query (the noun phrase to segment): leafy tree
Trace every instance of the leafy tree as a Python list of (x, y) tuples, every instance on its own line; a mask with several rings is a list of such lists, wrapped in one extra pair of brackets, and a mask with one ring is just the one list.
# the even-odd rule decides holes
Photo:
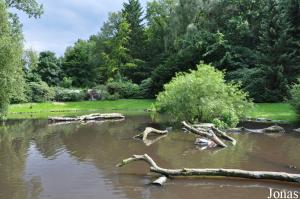
[(64, 58), (63, 67), (64, 74), (72, 80), (72, 85), (76, 87), (89, 87), (93, 86), (97, 83), (98, 79), (98, 69), (97, 65), (91, 63), (91, 52), (94, 47), (95, 43), (95, 42), (90, 40), (90, 41), (79, 40), (73, 45), (75, 46), (70, 47), (66, 50)]
[(109, 15), (108, 19), (103, 25), (99, 34), (95, 36), (95, 45), (92, 51), (91, 63), (99, 66), (99, 83), (103, 83), (107, 82), (109, 78), (112, 78), (111, 75), (108, 64), (109, 59), (108, 55), (110, 55), (113, 49), (113, 41), (116, 36), (120, 22), (122, 18), (122, 14), (121, 12), (118, 12), (114, 13), (109, 13)]
[(43, 14), (43, 6), (40, 4), (35, 0), (5, 0), (6, 4), (7, 7), (14, 8), (16, 9), (24, 12), (30, 17), (38, 18), (39, 17)]
[(0, 61), (1, 59), (0, 66), (0, 117), (4, 116), (6, 112), (11, 99), (14, 96), (23, 94), (23, 87), (24, 89), (22, 74), (22, 65), (21, 61), (22, 53), (22, 42), (21, 37), (14, 37), (14, 33), (12, 31), (11, 25), (8, 20), (8, 14), (5, 5), (2, 0), (0, 2)]
[(48, 85), (55, 86), (59, 85), (61, 78), (62, 73), (61, 66), (61, 61), (54, 55), (56, 54), (50, 51), (44, 51), (46, 52), (41, 52), (39, 56), (39, 62), (36, 68), (32, 69), (32, 71), (34, 74), (39, 76), (41, 80), (47, 83)]
[(299, 22), (300, 16), (300, 0), (288, 0), (287, 2), (285, 1), (281, 1), (281, 6), (283, 7), (284, 13), (284, 17), (286, 17), (286, 21), (288, 21), (290, 25), (290, 30), (288, 33), (291, 38), (291, 43), (290, 41), (289, 46), (292, 56), (292, 60), (290, 60), (290, 64), (289, 69), (287, 72), (287, 78), (289, 83), (295, 82), (297, 77), (297, 74), (300, 74), (300, 20)]
[(133, 58), (138, 59), (142, 59), (146, 56), (144, 55), (145, 37), (144, 28), (142, 23), (143, 21), (143, 14), (142, 7), (139, 2), (139, 0), (129, 0), (128, 3), (124, 3), (122, 13), (125, 19), (129, 25), (131, 30), (128, 34), (128, 43), (126, 47), (128, 48), (130, 53)]
[(275, 102), (282, 101), (287, 95), (288, 86), (288, 82), (287, 75), (295, 75), (290, 73), (290, 67), (294, 57), (293, 49), (289, 47), (293, 40), (289, 35), (291, 28), (289, 21), (287, 21), (281, 9), (280, 4), (276, 1), (272, 0), (268, 0), (265, 10), (266, 15), (263, 21), (261, 26), (259, 51), (261, 55), (260, 60), (261, 65), (263, 72), (262, 76), (264, 76), (265, 84), (260, 86), (264, 86), (264, 92), (260, 94), (264, 97), (263, 101)]
[(290, 91), (291, 97), (290, 103), (295, 110), (299, 118), (297, 119), (300, 119), (300, 78), (297, 83), (296, 83), (292, 86)]
[(40, 76), (33, 72), (38, 67), (39, 59), (39, 54), (35, 51), (32, 49), (28, 49), (30, 50), (25, 50), (23, 56), (23, 69), (25, 74), (25, 78), (27, 82), (30, 82), (35, 81), (33, 82), (41, 81), (41, 80)]
[(158, 95), (157, 100), (157, 106), (160, 111), (167, 112), (176, 121), (188, 120), (193, 123), (195, 120), (203, 122), (214, 122), (222, 126), (233, 126), (237, 125), (239, 118), (243, 116), (247, 107), (250, 103), (247, 99), (247, 94), (239, 89), (239, 85), (233, 84), (226, 84), (224, 78), (224, 74), (210, 65), (200, 64), (195, 71), (191, 70), (190, 73), (180, 73), (169, 83), (165, 85), (165, 90)]

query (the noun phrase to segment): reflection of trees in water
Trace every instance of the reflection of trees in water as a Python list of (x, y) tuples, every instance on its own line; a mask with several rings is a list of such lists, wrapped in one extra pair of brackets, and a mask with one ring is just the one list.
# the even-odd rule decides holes
[(23, 120), (21, 121), (12, 121), (3, 126), (0, 126), (0, 198), (2, 195), (6, 198), (38, 198), (42, 190), (42, 185), (39, 178), (35, 177), (28, 181), (25, 181), (24, 177), (25, 173), (25, 167), (28, 154), (28, 150), (32, 142), (35, 142), (39, 150), (45, 158), (54, 155), (58, 149), (62, 147), (62, 142), (60, 136), (62, 132), (68, 133), (72, 129), (66, 128), (57, 129), (47, 127), (48, 122), (44, 120)]
[[(28, 120), (13, 122), (4, 127), (0, 127), (0, 194), (12, 198), (38, 198), (43, 190), (41, 179), (35, 177), (27, 181), (23, 179), (28, 149), (33, 142), (44, 158), (51, 159), (55, 159), (61, 150), (62, 151), (69, 154), (78, 161), (85, 162), (87, 161), (99, 169), (104, 176), (104, 181), (117, 192), (121, 192), (125, 194), (130, 198), (137, 198), (146, 197), (153, 198), (158, 193), (150, 188), (145, 188), (144, 184), (150, 180), (151, 176), (147, 176), (148, 167), (142, 163), (137, 163), (125, 168), (121, 170), (116, 170), (115, 165), (119, 160), (135, 154), (148, 154), (163, 167), (169, 168), (192, 167), (218, 167), (243, 168), (246, 164), (251, 166), (252, 157), (248, 153), (254, 154), (257, 150), (266, 160), (275, 146), (277, 151), (281, 151), (286, 154), (286, 159), (299, 161), (299, 155), (295, 149), (299, 144), (299, 139), (295, 139), (291, 136), (285, 136), (273, 138), (248, 134), (234, 135), (238, 142), (237, 146), (232, 146), (220, 151), (209, 150), (201, 151), (195, 149), (194, 142), (194, 136), (184, 134), (179, 131), (173, 131), (166, 137), (148, 147), (145, 146), (142, 142), (131, 139), (132, 136), (143, 131), (147, 125), (160, 129), (164, 129), (166, 125), (152, 121), (149, 116), (134, 116), (127, 117), (125, 121), (117, 122), (92, 123), (82, 124), (79, 123), (53, 126), (49, 126), (47, 120)], [(163, 192), (158, 196), (181, 198), (174, 193), (169, 192)], [(255, 161), (252, 164), (259, 162)]]

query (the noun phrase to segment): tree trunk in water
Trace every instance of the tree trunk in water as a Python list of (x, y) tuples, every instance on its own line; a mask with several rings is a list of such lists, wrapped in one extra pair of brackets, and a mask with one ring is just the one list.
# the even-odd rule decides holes
[(48, 120), (54, 122), (64, 122), (77, 121), (81, 121), (98, 120), (106, 120), (119, 119), (123, 119), (126, 117), (119, 113), (103, 113), (105, 114), (98, 113), (94, 113), (96, 114), (92, 114), (75, 117), (49, 117)]
[(227, 145), (217, 136), (215, 134), (213, 131), (214, 130), (208, 130), (208, 131), (204, 129), (196, 128), (191, 125), (187, 124), (184, 120), (182, 123), (184, 126), (186, 128), (191, 132), (197, 135), (199, 135), (207, 138), (215, 142), (218, 146), (223, 147), (227, 147)]
[(194, 177), (198, 176), (203, 177), (213, 176), (214, 177), (218, 176), (219, 177), (228, 177), (239, 178), (252, 179), (273, 180), (300, 183), (300, 174), (293, 174), (282, 172), (258, 171), (251, 171), (235, 169), (224, 169), (220, 168), (216, 169), (200, 169), (194, 168), (172, 169), (167, 169), (159, 167), (153, 159), (146, 154), (144, 155), (134, 155), (128, 159), (124, 159), (122, 162), (117, 165), (117, 167), (121, 167), (135, 161), (143, 161), (147, 163), (150, 167), (150, 171), (166, 176), (171, 177), (179, 176)]

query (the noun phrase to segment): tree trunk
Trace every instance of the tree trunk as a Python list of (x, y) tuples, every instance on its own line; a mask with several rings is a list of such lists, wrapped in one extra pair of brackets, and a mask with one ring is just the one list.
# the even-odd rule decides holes
[(191, 125), (187, 124), (184, 120), (182, 123), (186, 129), (195, 134), (198, 135), (205, 137), (215, 142), (218, 146), (223, 147), (227, 147), (227, 145), (217, 136), (215, 134), (213, 131), (214, 130), (208, 130), (208, 131), (204, 129), (196, 128)]
[(104, 120), (119, 119), (123, 119), (126, 117), (119, 113), (105, 113), (103, 114), (97, 113), (93, 114), (92, 114), (75, 117), (48, 117), (49, 121), (56, 122), (63, 122), (80, 121), (97, 120)]
[(200, 169), (194, 168), (172, 169), (167, 169), (159, 167), (153, 159), (146, 154), (144, 155), (134, 155), (128, 159), (124, 159), (122, 162), (117, 165), (117, 167), (121, 167), (135, 161), (143, 161), (147, 163), (150, 167), (150, 171), (166, 176), (171, 177), (179, 176), (194, 177), (198, 176), (203, 177), (207, 177), (211, 176), (216, 177), (228, 177), (239, 178), (252, 179), (273, 180), (300, 183), (300, 174), (294, 174), (282, 172), (258, 171), (251, 171), (235, 169), (224, 169), (220, 168), (216, 169)]

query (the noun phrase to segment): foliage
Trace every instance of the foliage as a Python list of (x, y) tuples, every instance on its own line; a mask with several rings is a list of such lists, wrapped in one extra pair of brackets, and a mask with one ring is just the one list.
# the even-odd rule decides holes
[(53, 88), (49, 87), (46, 82), (40, 81), (38, 82), (32, 82), (28, 83), (28, 89), (26, 92), (28, 98), (30, 102), (45, 102), (53, 100), (55, 96), (55, 92)]
[(5, 0), (7, 7), (9, 7), (17, 9), (22, 11), (26, 13), (29, 17), (33, 17), (37, 18), (41, 16), (43, 13), (43, 6), (40, 4), (35, 0)]
[(6, 112), (11, 99), (14, 96), (22, 95), (24, 87), (23, 75), (21, 59), (22, 55), (22, 37), (18, 34), (14, 32), (11, 25), (8, 20), (8, 14), (5, 5), (2, 0), (0, 2), (0, 64), (0, 118), (4, 116)]
[(291, 93), (291, 97), (290, 104), (291, 104), (298, 115), (299, 118), (300, 114), (300, 80), (299, 78), (298, 83), (294, 84), (291, 88), (290, 93)]
[(63, 65), (63, 72), (67, 77), (72, 79), (72, 86), (79, 87), (90, 87), (95, 85), (97, 81), (98, 77), (98, 67), (90, 62), (91, 62), (91, 52), (94, 47), (95, 43), (91, 41), (78, 40), (74, 45), (74, 46), (68, 48), (65, 53)]
[(76, 101), (80, 101), (84, 100), (86, 96), (86, 92), (84, 90), (80, 89), (70, 89), (58, 87), (56, 87), (55, 90), (55, 95), (54, 100), (60, 102)]
[(60, 84), (62, 72), (61, 67), (61, 60), (58, 59), (53, 52), (49, 51), (44, 51), (46, 52), (41, 52), (39, 56), (39, 61), (37, 66), (32, 69), (32, 73), (37, 77), (34, 79), (38, 79), (38, 77), (43, 81), (47, 83), (48, 85), (53, 86), (57, 86)]
[(64, 88), (71, 88), (72, 86), (72, 82), (73, 82), (72, 78), (68, 77), (63, 77), (62, 82), (61, 80), (60, 86)]
[(143, 80), (140, 85), (140, 96), (143, 98), (147, 99), (151, 99), (155, 97), (153, 94), (153, 92), (151, 90), (151, 85), (153, 84), (152, 80), (153, 81), (151, 78), (146, 78), (148, 79)]
[(127, 81), (115, 81), (113, 82), (108, 82), (107, 85), (107, 89), (108, 91), (111, 95), (118, 94), (120, 98), (124, 98), (128, 99), (133, 98), (140, 98), (139, 93), (140, 95), (140, 89), (138, 85)]
[(197, 121), (206, 122), (214, 122), (219, 121), (231, 127), (237, 125), (240, 117), (244, 116), (246, 108), (251, 104), (247, 98), (247, 94), (239, 89), (239, 85), (229, 83), (225, 83), (223, 72), (218, 71), (211, 66), (210, 65), (200, 64), (196, 70), (189, 73), (180, 73), (167, 84), (165, 86), (165, 90), (158, 95), (157, 100), (157, 106), (159, 111), (167, 112), (176, 121), (187, 120), (191, 122)]
[(264, 88), (264, 102), (275, 102), (282, 101), (287, 95), (289, 79), (296, 74), (290, 73), (295, 71), (289, 69), (294, 58), (294, 50), (289, 48), (290, 44), (293, 43), (293, 37), (290, 37), (290, 33), (291, 27), (285, 16), (281, 16), (283, 14), (277, 1), (268, 1), (266, 6), (264, 10), (266, 14), (267, 13), (261, 25), (259, 50), (262, 70), (262, 74), (261, 74), (265, 81)]

